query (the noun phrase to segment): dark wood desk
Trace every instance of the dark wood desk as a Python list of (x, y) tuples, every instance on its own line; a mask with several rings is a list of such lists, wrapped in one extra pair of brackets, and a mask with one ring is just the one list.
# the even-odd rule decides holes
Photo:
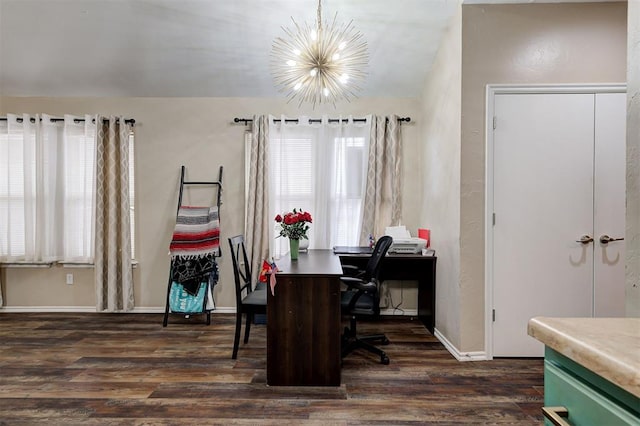
[[(408, 254), (387, 254), (383, 260), (380, 271), (382, 280), (418, 280), (418, 302), (417, 306), (418, 316), (428, 330), (433, 334), (435, 323), (435, 303), (436, 267), (437, 257)], [(349, 265), (353, 265), (359, 268), (364, 269), (370, 256), (366, 254), (339, 254), (340, 259), (342, 264)]]
[(341, 341), (340, 284), (339, 277), (343, 274), (339, 258), (330, 250), (309, 250), (308, 253), (300, 253), (298, 261), (291, 261), (288, 257), (278, 260), (277, 282), (274, 296), (268, 289), (267, 304), (267, 384), (287, 386), (339, 386), (341, 374)]

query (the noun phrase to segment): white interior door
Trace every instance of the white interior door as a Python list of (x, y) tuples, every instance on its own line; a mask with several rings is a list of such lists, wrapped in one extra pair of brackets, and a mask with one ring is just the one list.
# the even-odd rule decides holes
[(493, 327), (493, 356), (543, 356), (543, 345), (526, 334), (528, 319), (537, 316), (590, 317), (592, 312), (593, 280), (593, 242), (577, 243), (584, 234), (593, 238), (593, 218), (594, 96), (590, 94), (559, 94), (497, 94), (494, 99), (496, 124), (493, 136), (494, 150), (494, 202), (495, 224), (493, 228), (493, 306), (496, 312)]
[[(543, 356), (543, 345), (526, 335), (526, 323), (535, 316), (578, 317), (603, 316), (624, 316), (624, 269), (625, 245), (623, 239), (625, 228), (625, 205), (626, 93), (531, 93), (525, 94), (495, 94), (494, 101), (495, 129), (493, 135), (493, 210), (495, 214), (495, 224), (492, 229), (493, 252), (487, 254), (491, 259), (494, 319), (492, 356)], [(582, 236), (587, 237), (585, 243), (578, 242)], [(614, 239), (607, 244), (605, 236)]]
[(625, 237), (625, 199), (626, 149), (626, 93), (601, 93), (596, 95), (595, 146), (594, 223), (594, 317), (624, 317), (625, 295), (625, 272), (624, 268), (625, 256), (625, 244), (624, 239), (601, 244), (600, 239), (605, 236), (616, 239)]

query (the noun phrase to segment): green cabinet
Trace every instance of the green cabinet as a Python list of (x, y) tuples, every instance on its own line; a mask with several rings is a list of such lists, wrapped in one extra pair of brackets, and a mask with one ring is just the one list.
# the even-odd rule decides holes
[[(545, 407), (564, 407), (567, 411), (568, 415), (564, 420), (572, 426), (593, 426), (640, 425), (640, 399), (605, 379), (550, 348), (546, 346), (545, 353), (544, 386), (545, 394)], [(551, 421), (545, 418), (545, 425), (554, 425)]]

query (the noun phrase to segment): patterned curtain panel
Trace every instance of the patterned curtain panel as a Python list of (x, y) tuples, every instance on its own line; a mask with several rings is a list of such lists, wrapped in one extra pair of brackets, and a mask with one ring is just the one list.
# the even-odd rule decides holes
[(129, 208), (129, 135), (132, 130), (131, 125), (125, 123), (125, 118), (112, 116), (107, 118), (97, 115), (96, 119), (97, 131), (96, 180), (95, 264), (96, 298), (97, 311), (115, 312), (132, 310), (134, 306), (133, 282), (131, 266), (131, 238)]
[(386, 227), (399, 225), (401, 220), (401, 209), (402, 205), (401, 190), (401, 138), (400, 125), (397, 114), (387, 117), (377, 116), (373, 119), (370, 142), (366, 183), (366, 191), (359, 245), (367, 245), (369, 234), (373, 234), (376, 238), (383, 235)]
[(262, 260), (267, 258), (269, 251), (269, 227), (272, 223), (273, 219), (269, 214), (268, 202), (269, 196), (268, 170), (269, 152), (268, 148), (269, 136), (269, 120), (268, 116), (261, 115), (253, 117), (249, 158), (249, 172), (246, 215), (245, 222), (245, 236), (247, 243), (248, 256), (251, 262), (253, 277), (255, 282), (261, 268)]

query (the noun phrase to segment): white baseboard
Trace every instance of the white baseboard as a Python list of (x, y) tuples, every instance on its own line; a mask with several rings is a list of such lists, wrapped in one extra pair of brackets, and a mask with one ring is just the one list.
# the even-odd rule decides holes
[(417, 316), (417, 309), (392, 309), (388, 308), (386, 309), (381, 309), (380, 314), (382, 316)]
[(481, 361), (488, 360), (486, 352), (482, 351), (470, 352), (461, 352), (436, 328), (434, 331), (434, 335), (445, 347), (458, 361)]
[(0, 308), (0, 312), (9, 313), (46, 313), (50, 312), (71, 313), (95, 313), (96, 309), (95, 306), (5, 306)]
[(135, 313), (164, 313), (165, 309), (164, 307), (134, 307), (134, 309), (130, 312)]
[[(97, 312), (95, 306), (5, 306), (0, 308), (0, 313), (93, 313)], [(164, 307), (134, 307), (134, 309), (127, 313), (164, 313), (165, 309)], [(236, 313), (235, 307), (224, 307), (222, 308), (217, 308), (211, 313)]]

